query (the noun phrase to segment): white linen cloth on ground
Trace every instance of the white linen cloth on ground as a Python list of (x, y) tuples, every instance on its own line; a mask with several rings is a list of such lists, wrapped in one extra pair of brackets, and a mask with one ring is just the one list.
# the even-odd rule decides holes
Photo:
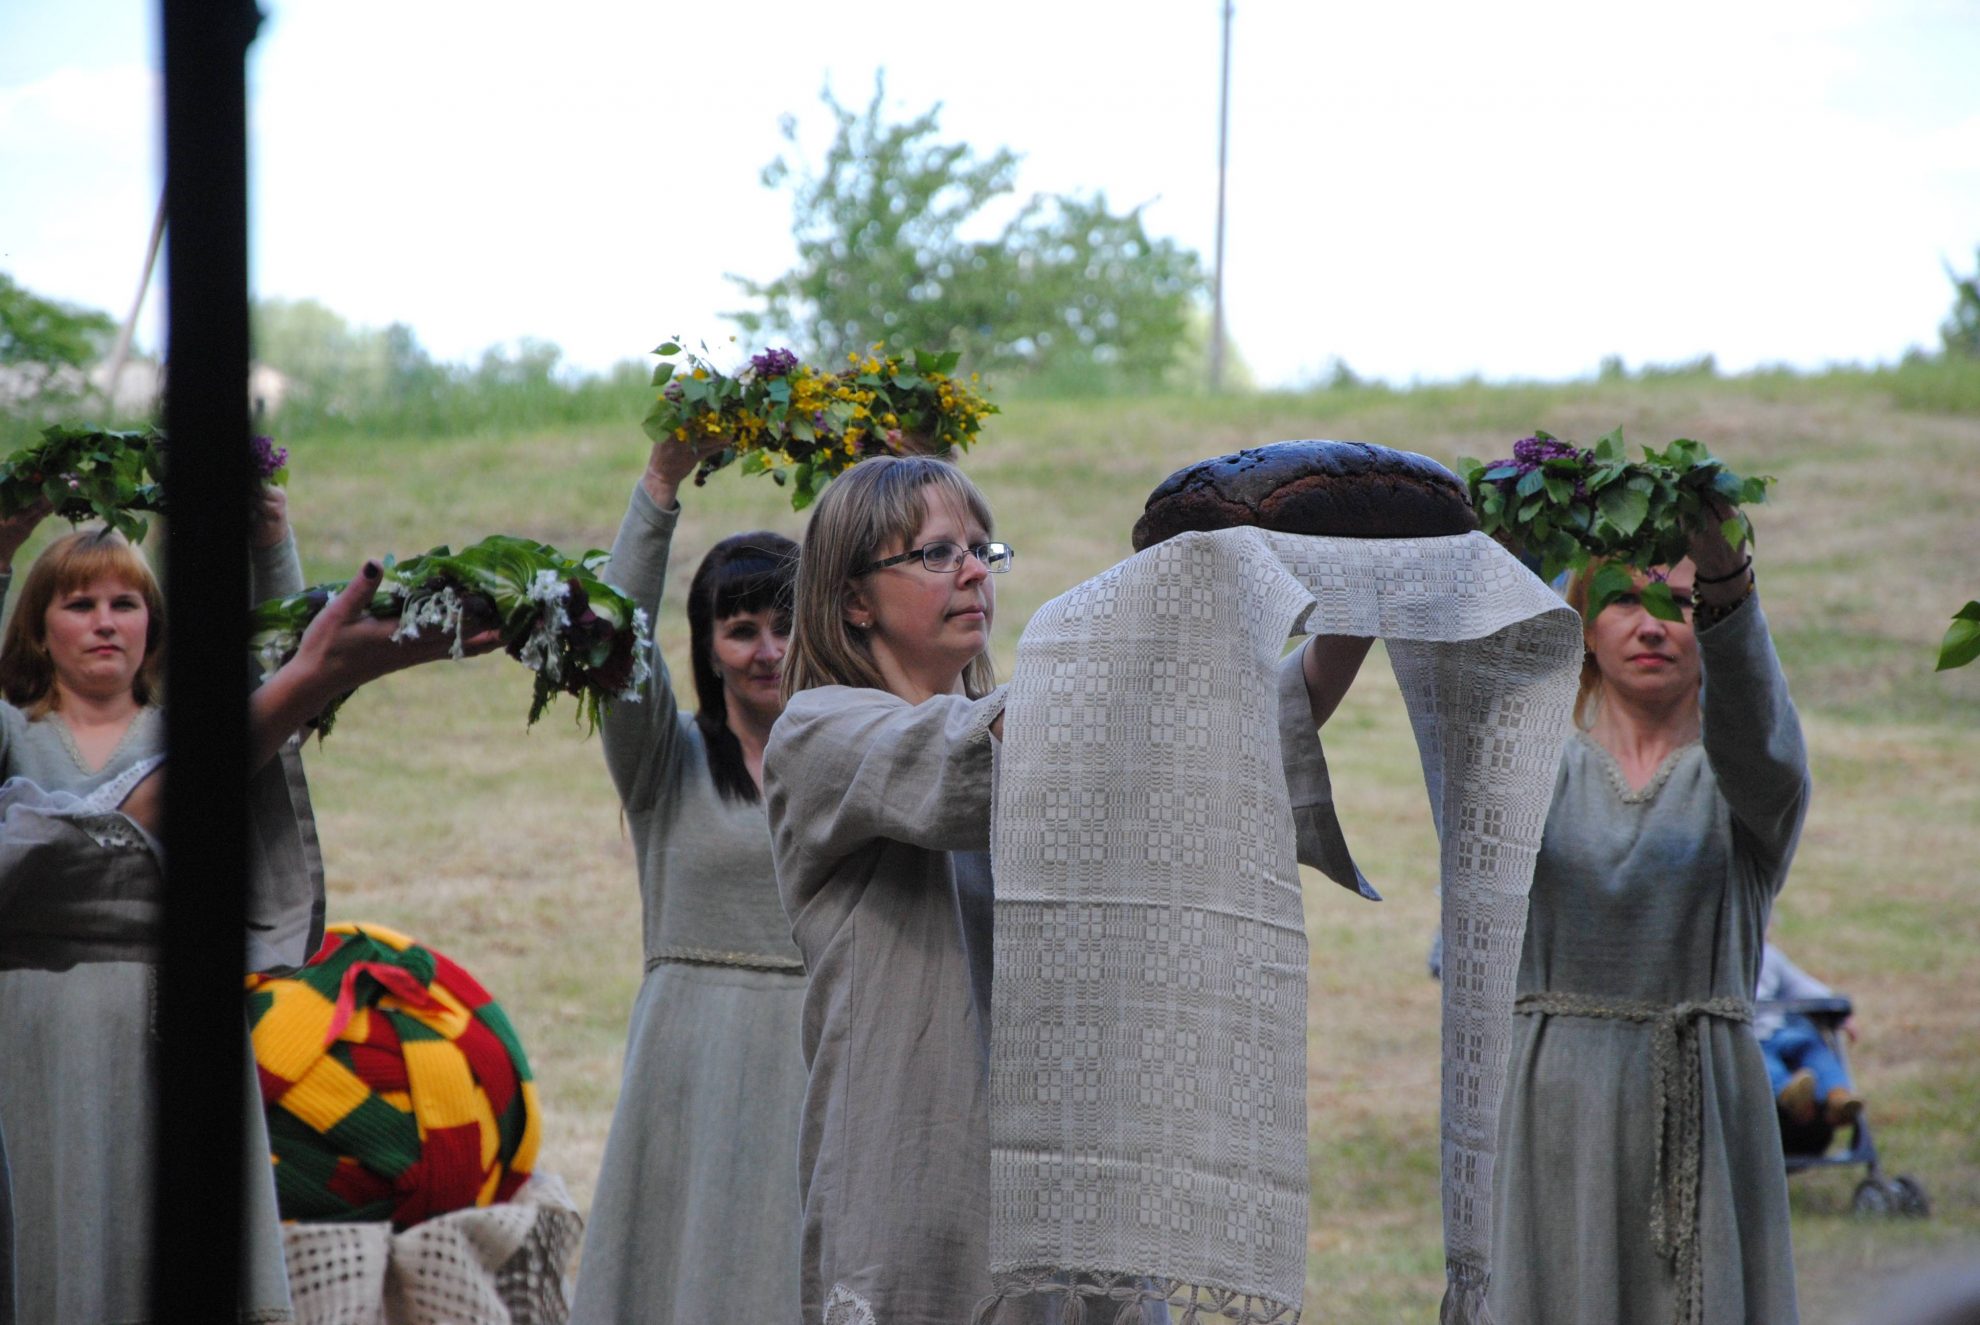
[(396, 1232), (388, 1221), (283, 1224), (289, 1277), (298, 1325), (561, 1325), (568, 1318), (567, 1268), (581, 1237), (582, 1221), (561, 1178), (538, 1171), (507, 1202), (449, 1212)]

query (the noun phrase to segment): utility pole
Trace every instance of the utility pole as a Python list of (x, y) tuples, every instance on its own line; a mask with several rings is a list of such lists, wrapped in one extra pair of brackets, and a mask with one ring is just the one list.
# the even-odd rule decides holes
[(1222, 71), (1220, 87), (1219, 140), (1216, 230), (1213, 278), (1213, 306), (1210, 345), (1209, 384), (1213, 392), (1222, 391), (1225, 357), (1224, 274), (1225, 246), (1225, 206), (1228, 151), (1228, 116), (1230, 76), (1231, 27), (1233, 12), (1233, 0), (1224, 0), (1222, 16)]
[(166, 223), (167, 203), (166, 197), (162, 191), (136, 295), (127, 317), (121, 327), (109, 359), (107, 373), (101, 387), (108, 414), (116, 415), (117, 385), (127, 359), (134, 332), (159, 255)]

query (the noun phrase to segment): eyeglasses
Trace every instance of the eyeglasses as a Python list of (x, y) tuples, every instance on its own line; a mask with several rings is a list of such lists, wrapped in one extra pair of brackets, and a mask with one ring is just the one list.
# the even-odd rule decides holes
[(892, 557), (876, 561), (851, 572), (854, 578), (918, 558), (925, 570), (936, 573), (950, 573), (962, 568), (968, 556), (974, 555), (990, 573), (1004, 573), (1010, 569), (1015, 551), (1010, 545), (1000, 542), (991, 542), (970, 547), (947, 541), (936, 541)]

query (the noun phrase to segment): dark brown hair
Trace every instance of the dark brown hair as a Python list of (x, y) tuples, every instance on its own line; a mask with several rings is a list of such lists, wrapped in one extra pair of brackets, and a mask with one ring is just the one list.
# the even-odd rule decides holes
[(759, 799), (758, 789), (748, 770), (739, 741), (727, 725), (725, 688), (712, 656), (717, 625), (729, 616), (774, 608), (788, 617), (798, 558), (798, 545), (785, 536), (765, 530), (729, 536), (716, 544), (702, 560), (691, 582), (687, 603), (693, 680), (699, 708), (695, 718), (707, 751), (711, 776), (724, 799), (751, 802)]

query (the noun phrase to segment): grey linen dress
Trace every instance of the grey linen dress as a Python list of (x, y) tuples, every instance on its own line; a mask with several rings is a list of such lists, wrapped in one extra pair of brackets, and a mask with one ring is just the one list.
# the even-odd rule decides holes
[[(779, 902), (764, 804), (724, 800), (713, 782), (702, 737), (691, 715), (679, 711), (657, 645), (643, 702), (613, 704), (601, 724), (605, 758), (623, 802), (639, 866), (646, 973), (632, 1012), (621, 1088), (587, 1225), (572, 1316), (579, 1325), (708, 1325), (729, 1321), (787, 1325), (798, 1316), (798, 1224), (797, 1137), (806, 1076), (798, 1035), (805, 986), (802, 965)], [(663, 510), (637, 488), (602, 575), (656, 616), (679, 508)]]
[[(152, 1172), (158, 1142), (150, 1115), (155, 1078), (164, 1069), (155, 1028), (157, 931), (164, 880), (156, 843), (120, 815), (96, 818), (90, 831), (48, 808), (63, 792), (81, 797), (133, 777), (164, 752), (164, 722), (158, 709), (141, 710), (120, 746), (100, 769), (88, 769), (59, 715), (31, 721), (13, 704), (0, 705), (0, 848), (0, 1041), (7, 1063), (0, 1075), (0, 1128), (6, 1135), (15, 1226), (14, 1273), (20, 1319), (43, 1325), (132, 1325), (148, 1321)], [(321, 938), (321, 860), (293, 745), (253, 779), (255, 884), (250, 896), (249, 962), (259, 966), (300, 965)], [(251, 1058), (234, 1095), (246, 1114), (247, 1175), (241, 1321), (271, 1322), (292, 1320), (265, 1124)], [(269, 597), (302, 587), (292, 543), (255, 556), (255, 587)], [(202, 1196), (185, 1195), (185, 1210), (195, 1218)], [(170, 1143), (197, 1147), (195, 1136)]]
[(1697, 635), (1704, 671), (1702, 741), (1673, 752), (1646, 787), (1632, 792), (1609, 754), (1583, 733), (1568, 742), (1537, 863), (1520, 970), (1511, 1063), (1501, 1122), (1490, 1301), (1499, 1325), (1667, 1325), (1671, 1323), (1790, 1325), (1797, 1319), (1786, 1187), (1772, 1091), (1748, 1019), (1770, 906), (1785, 878), (1806, 810), (1810, 786), (1803, 741), (1756, 597)]
[[(989, 727), (1003, 710), (1003, 688), (975, 701), (943, 695), (915, 705), (873, 688), (826, 686), (795, 695), (772, 732), (764, 768), (780, 890), (810, 974), (802, 1039), (810, 1074), (799, 1153), (803, 1195), (802, 1320), (808, 1325), (964, 1325), (992, 1290), (989, 1263), (990, 1196), (988, 1084), (994, 896), (989, 858), (995, 753)], [(1303, 792), (1326, 786), (1320, 742), (1310, 720), (1285, 724), (1284, 759), (1302, 864), (1336, 863), (1346, 856), (1330, 806)], [(1307, 703), (1297, 652), (1280, 671), (1280, 705)], [(1056, 1320), (1055, 1305), (1026, 1302), (1039, 1320)], [(1017, 1325), (1019, 1307), (998, 1313), (999, 1325)]]

